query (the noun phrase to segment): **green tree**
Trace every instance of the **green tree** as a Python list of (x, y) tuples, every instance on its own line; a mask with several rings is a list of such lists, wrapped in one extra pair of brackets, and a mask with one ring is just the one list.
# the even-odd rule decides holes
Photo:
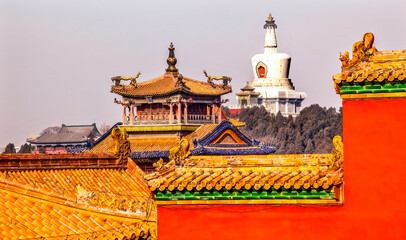
[(239, 118), (240, 121), (245, 122), (246, 126), (241, 130), (247, 135), (264, 143), (275, 145), (277, 150), (278, 154), (322, 153), (329, 153), (333, 150), (332, 138), (337, 135), (342, 135), (342, 108), (337, 112), (335, 108), (320, 107), (317, 103), (308, 107), (304, 108), (296, 118), (291, 117), (284, 117), (279, 111), (276, 115), (269, 114), (263, 106), (259, 107), (246, 108), (242, 109)]
[(20, 150), (19, 149), (18, 153), (31, 153), (31, 147), (28, 143), (24, 143), (26, 144), (21, 145)]
[(16, 153), (16, 151), (15, 147), (13, 143), (9, 143), (5, 148), (4, 154), (5, 153)]

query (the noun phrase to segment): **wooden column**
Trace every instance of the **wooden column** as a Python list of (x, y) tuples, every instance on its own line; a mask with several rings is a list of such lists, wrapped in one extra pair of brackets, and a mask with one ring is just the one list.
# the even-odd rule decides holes
[(134, 106), (132, 103), (130, 106), (130, 125), (134, 125)]
[(127, 124), (126, 117), (126, 105), (123, 104), (122, 106), (123, 108), (123, 114), (122, 119), (123, 125), (126, 125)]
[(181, 114), (181, 102), (180, 102), (176, 105), (178, 105), (178, 111), (177, 116), (178, 120), (178, 124), (182, 123)]
[(170, 111), (169, 116), (169, 123), (172, 124), (173, 124), (174, 120), (173, 117), (174, 119), (173, 110), (173, 103), (169, 103), (170, 110), (168, 111)]
[(188, 104), (186, 101), (184, 104), (185, 108), (184, 106), (184, 123), (187, 124), (188, 122)]
[(214, 125), (216, 123), (215, 110), (215, 105), (213, 102), (212, 107), (212, 121)]
[(218, 112), (218, 122), (220, 123), (222, 121), (221, 108), (221, 103), (219, 103)]

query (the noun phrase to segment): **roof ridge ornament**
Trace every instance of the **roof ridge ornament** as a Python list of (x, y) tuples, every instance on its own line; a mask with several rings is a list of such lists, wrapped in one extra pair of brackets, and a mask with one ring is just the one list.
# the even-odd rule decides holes
[(168, 67), (166, 70), (167, 73), (178, 73), (178, 69), (175, 66), (177, 62), (174, 51), (175, 49), (172, 42), (171, 41), (170, 46), (168, 49), (169, 51), (169, 55), (167, 59)]
[(177, 80), (175, 85), (177, 86), (175, 87), (185, 87), (185, 82), (183, 82), (183, 76), (184, 75), (180, 74), (177, 76)]
[(129, 76), (131, 77), (116, 76), (111, 78), (112, 81), (115, 82), (115, 86), (120, 86), (124, 87), (124, 84), (121, 84), (120, 81), (122, 80), (126, 81), (130, 80), (131, 81), (130, 84), (132, 86), (137, 87), (137, 84), (136, 79), (140, 76), (141, 72), (138, 72), (136, 76), (133, 77)]
[(114, 147), (113, 154), (118, 158), (117, 160), (117, 164), (123, 164), (127, 163), (127, 160), (130, 156), (131, 152), (131, 148), (130, 143), (128, 139), (127, 140), (128, 136), (126, 129), (125, 128), (121, 130), (117, 127), (115, 127), (112, 131), (111, 135), (113, 139)]
[(342, 56), (340, 52), (340, 56), (339, 58), (342, 63), (342, 68), (347, 68), (352, 66), (359, 62), (366, 61), (368, 61), (370, 56), (374, 53), (378, 51), (377, 50), (373, 45), (374, 41), (374, 37), (373, 33), (369, 32), (368, 32), (363, 35), (363, 39), (360, 41), (355, 42), (353, 45), (352, 51), (352, 55), (353, 59), (352, 60), (349, 58), (349, 54), (347, 50)]
[(211, 76), (207, 74), (206, 70), (203, 70), (204, 75), (208, 78), (207, 81), (209, 83), (213, 86), (215, 86), (215, 82), (214, 84), (213, 80), (223, 80), (223, 84), (220, 84), (220, 86), (225, 87), (223, 86), (228, 86), (228, 83), (231, 82), (232, 78), (227, 76), (223, 76), (219, 77)]

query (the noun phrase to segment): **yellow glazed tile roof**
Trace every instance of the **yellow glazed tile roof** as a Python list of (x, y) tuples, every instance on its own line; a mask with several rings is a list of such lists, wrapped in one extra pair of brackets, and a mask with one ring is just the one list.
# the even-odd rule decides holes
[[(102, 239), (120, 239), (141, 236), (143, 240), (149, 235), (156, 239), (156, 214), (155, 205), (150, 192), (143, 178), (143, 173), (130, 158), (124, 170), (120, 165), (116, 168), (106, 168), (94, 164), (94, 160), (79, 168), (69, 168), (69, 164), (63, 162), (63, 166), (58, 166), (58, 159), (52, 167), (40, 163), (42, 159), (33, 160), (38, 155), (30, 154), (18, 155), (9, 159), (2, 158), (1, 163), (20, 161), (27, 158), (33, 166), (39, 166), (39, 169), (21, 170), (7, 170), (9, 165), (3, 164), (0, 168), (0, 239), (7, 239), (51, 237), (55, 239), (65, 239), (69, 236), (82, 238), (95, 237)], [(70, 166), (80, 166), (81, 154), (77, 154), (70, 158)], [(61, 158), (57, 155), (48, 155), (49, 160)], [(89, 153), (82, 156), (91, 156)]]
[(386, 80), (392, 81), (396, 79), (403, 80), (406, 78), (406, 50), (397, 50), (393, 51), (382, 51), (376, 52), (370, 57), (368, 61), (362, 62), (352, 65), (348, 67), (343, 67), (342, 73), (334, 75), (333, 79), (336, 84), (339, 84), (344, 81), (349, 83), (354, 82), (365, 82), (363, 81), (371, 82), (375, 80), (379, 82)]
[[(341, 94), (342, 98), (346, 99), (357, 98), (369, 98), (392, 97), (397, 97), (396, 94), (399, 93), (403, 96), (406, 91), (405, 78), (406, 80), (406, 50), (382, 51), (378, 51), (374, 45), (374, 35), (368, 32), (363, 35), (363, 39), (353, 44), (351, 60), (348, 50), (339, 58), (342, 63), (342, 72), (333, 76), (334, 86), (336, 93)], [(361, 95), (356, 96), (357, 93)], [(385, 94), (380, 96), (379, 94)]]
[(183, 77), (183, 81), (186, 87), (176, 86), (177, 76), (172, 74), (165, 74), (154, 79), (139, 83), (135, 86), (130, 85), (118, 86), (113, 85), (111, 88), (111, 92), (116, 93), (123, 96), (130, 97), (141, 97), (160, 96), (167, 95), (178, 92), (182, 91), (194, 95), (209, 95), (216, 96), (225, 94), (231, 92), (231, 86), (223, 86), (216, 84), (212, 84), (205, 82)]
[(332, 161), (332, 154), (315, 154), (313, 155), (269, 155), (265, 156), (261, 155), (233, 156), (203, 156), (205, 157), (194, 156), (185, 162), (184, 166), (174, 168), (170, 171), (166, 171), (162, 174), (157, 172), (146, 176), (149, 186), (152, 191), (177, 190), (199, 191), (204, 190), (219, 190), (224, 188), (228, 190), (234, 188), (238, 190), (248, 190), (252, 188), (256, 190), (263, 188), (267, 190), (272, 187), (276, 189), (282, 188), (286, 189), (313, 188), (328, 188), (342, 183), (344, 174), (342, 166)]
[[(177, 137), (129, 137), (128, 139), (130, 143), (132, 153), (133, 152), (160, 151), (168, 151), (172, 148), (178, 146), (180, 139)], [(193, 132), (184, 137), (189, 141), (191, 150), (194, 147), (193, 142), (194, 139), (200, 139), (212, 131), (218, 124), (206, 124), (199, 127)], [(112, 153), (115, 145), (113, 139), (111, 135), (108, 135), (105, 139), (88, 151), (88, 153), (94, 153), (101, 154)]]
[[(133, 152), (156, 151), (168, 151), (179, 143), (179, 139), (176, 137), (155, 137), (143, 138), (139, 137), (133, 138), (135, 137), (129, 137), (128, 139), (130, 143), (132, 153)], [(113, 153), (114, 144), (113, 139), (111, 135), (110, 135), (101, 142), (92, 148), (88, 153)]]
[[(193, 132), (184, 137), (185, 139), (189, 141), (190, 147), (191, 150), (192, 148), (193, 150), (194, 146), (193, 140), (196, 139), (196, 140), (200, 139), (205, 136), (213, 130), (218, 124), (206, 124), (201, 126)], [(176, 144), (179, 144), (179, 140), (178, 143)]]
[(4, 184), (4, 182), (0, 182), (0, 235), (1, 239), (26, 239), (35, 238), (39, 239), (43, 238), (62, 239), (93, 239), (96, 237), (100, 239), (121, 239), (141, 236), (142, 240), (154, 230), (155, 226), (153, 221), (146, 220), (144, 216), (129, 215), (110, 212), (103, 212), (97, 211), (84, 207), (78, 207), (73, 204), (64, 203), (64, 198), (55, 199), (40, 192), (32, 191), (28, 191), (24, 188)]

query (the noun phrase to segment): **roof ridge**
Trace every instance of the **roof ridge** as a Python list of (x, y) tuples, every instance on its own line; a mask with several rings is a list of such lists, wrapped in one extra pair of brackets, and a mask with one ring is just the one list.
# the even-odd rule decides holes
[[(23, 195), (24, 197), (37, 199), (53, 204), (60, 205), (65, 207), (72, 208), (77, 210), (93, 212), (104, 215), (108, 215), (112, 217), (129, 218), (134, 219), (134, 215), (139, 216), (141, 221), (143, 219), (140, 214), (137, 214), (132, 212), (128, 212), (124, 213), (116, 211), (112, 211), (111, 209), (96, 208), (95, 206), (91, 206), (91, 204), (81, 204), (76, 202), (76, 198), (70, 198), (63, 196), (59, 196), (52, 194), (52, 190), (51, 192), (45, 190), (41, 190), (31, 189), (25, 187), (21, 184), (12, 183), (5, 181), (0, 180), (0, 189), (10, 192), (14, 195)], [(83, 207), (80, 206), (87, 206)], [(114, 214), (111, 213), (114, 212)]]

